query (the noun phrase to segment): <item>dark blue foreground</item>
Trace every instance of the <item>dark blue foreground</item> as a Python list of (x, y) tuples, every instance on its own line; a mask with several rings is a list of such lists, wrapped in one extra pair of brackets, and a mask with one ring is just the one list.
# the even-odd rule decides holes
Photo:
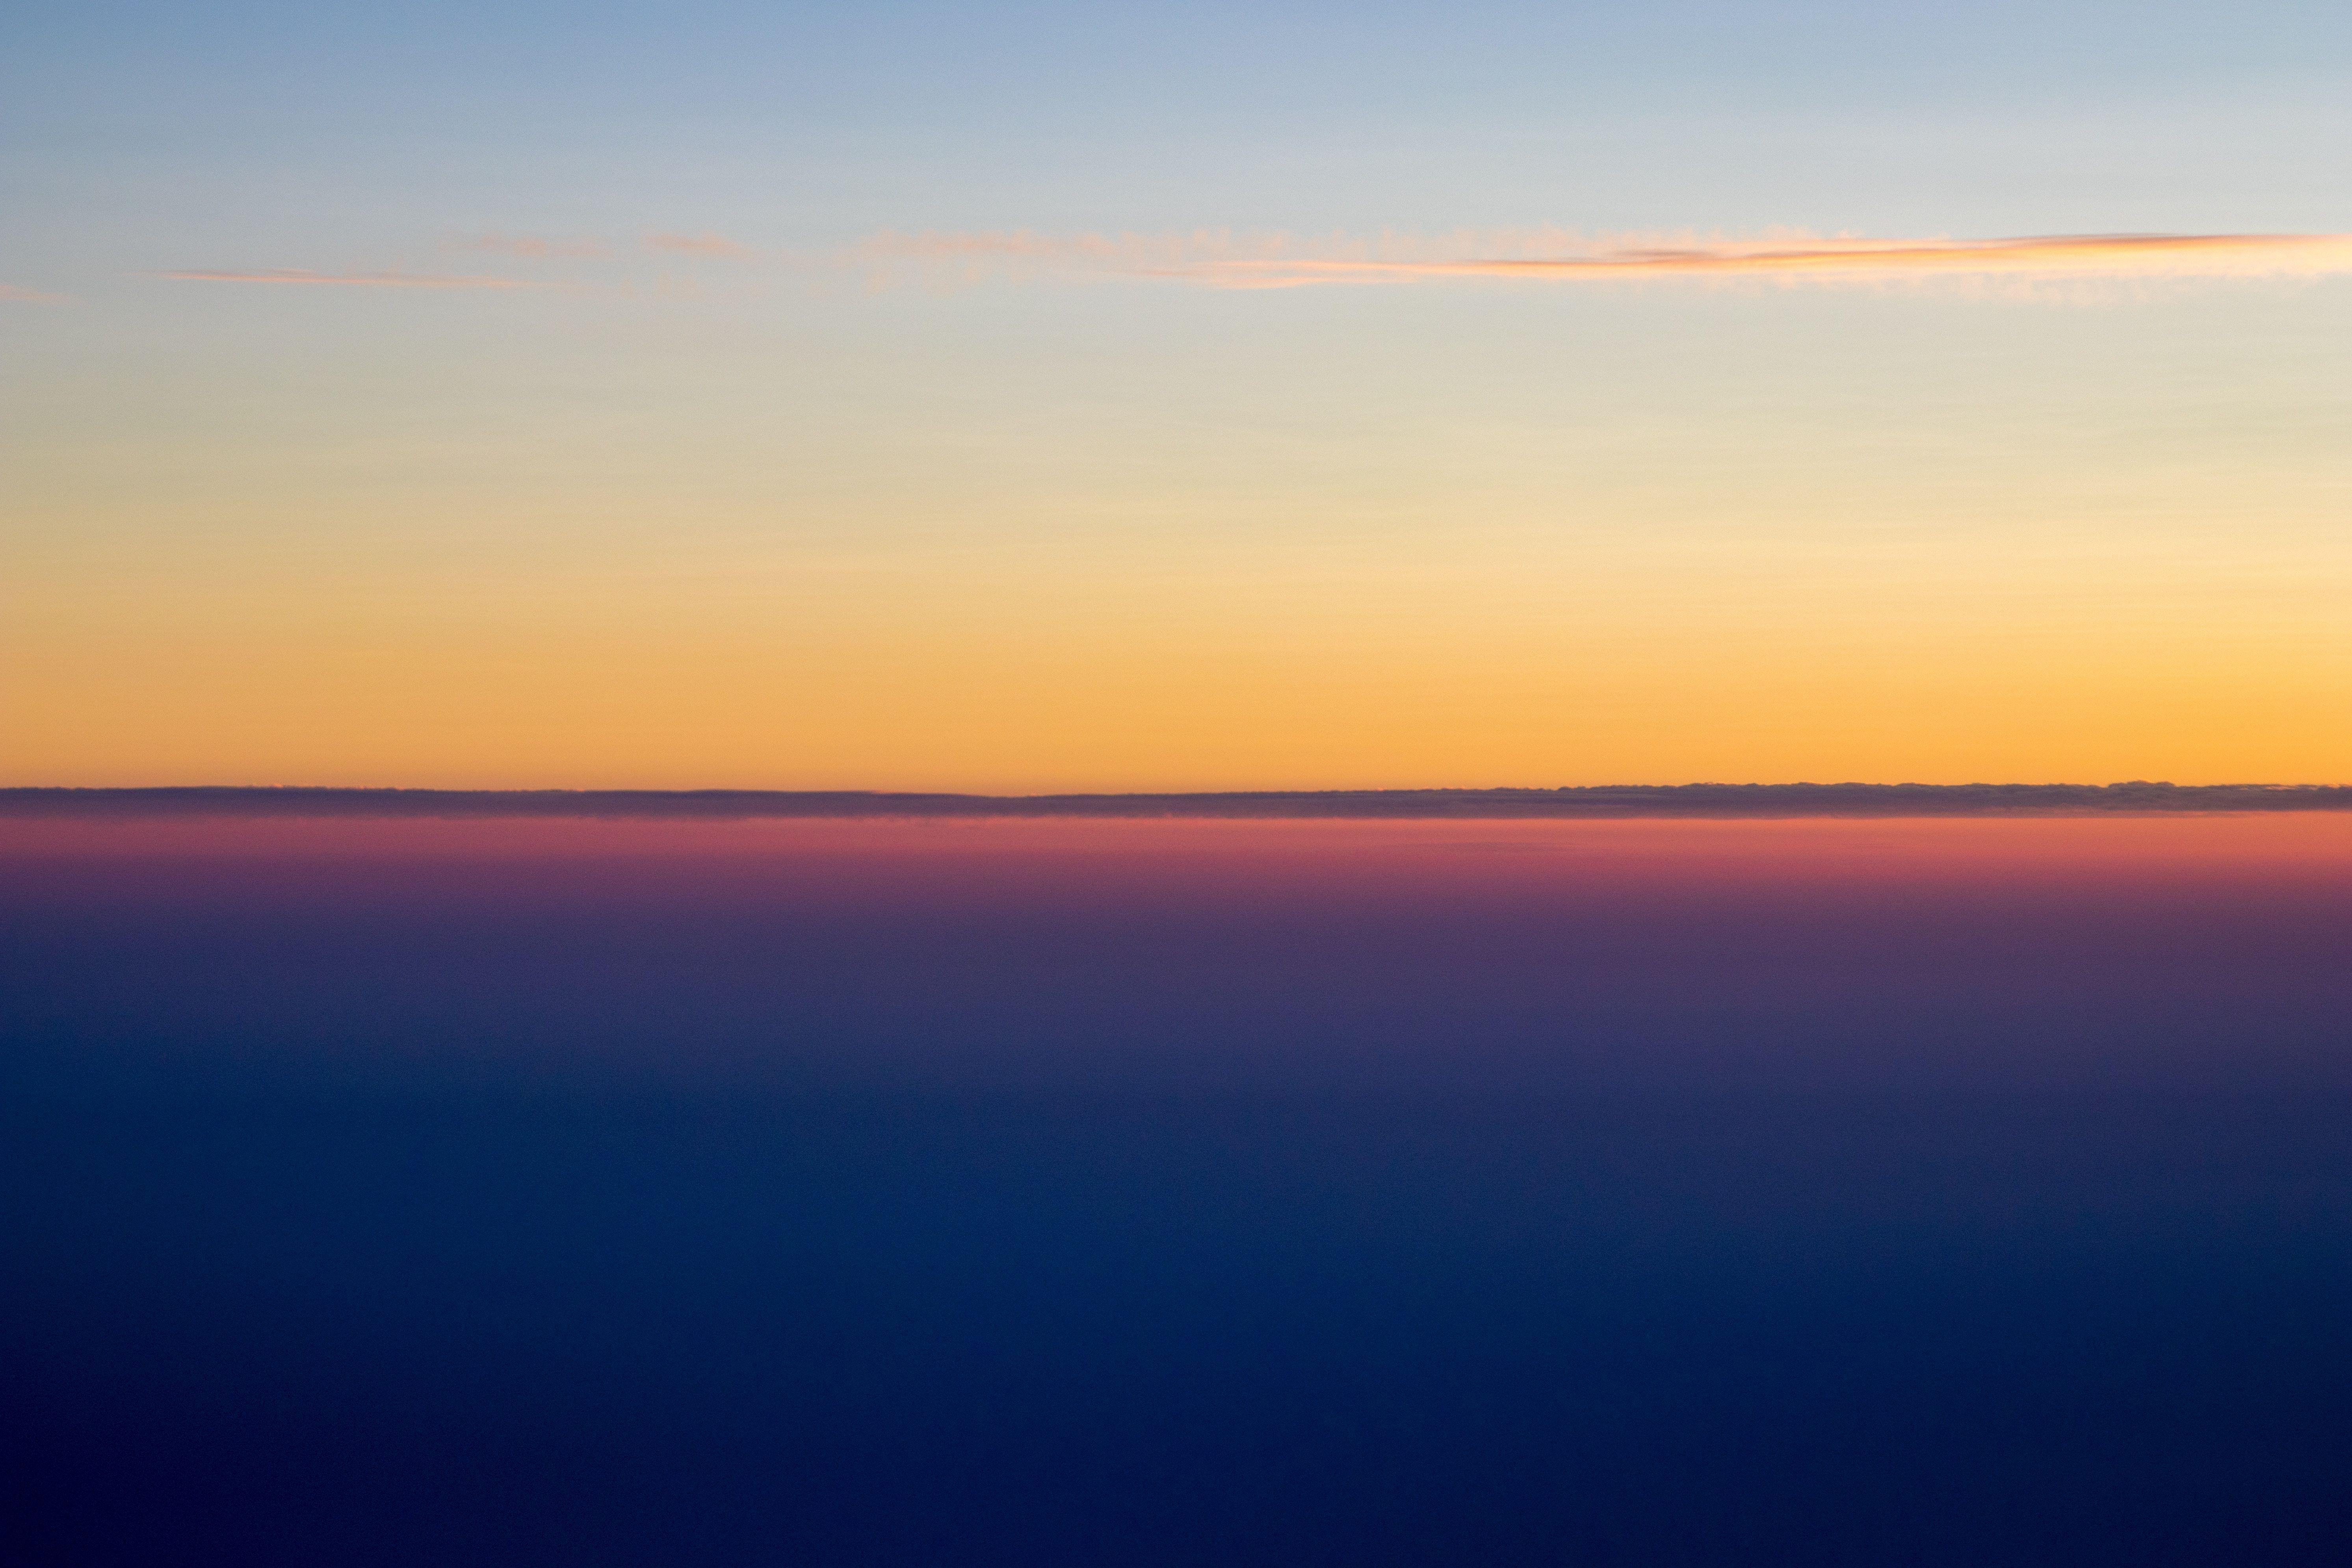
[(590, 1564), (2305, 1564), (2341, 1561), (2352, 1518), (2352, 1100), (2340, 1065), (2352, 1004), (2352, 889), (2058, 896), (2038, 884), (1958, 901), (1791, 894), (1327, 907), (1242, 889), (1215, 906), (888, 908), (824, 892), (761, 906), (380, 891), (226, 900), (209, 870), (152, 895), (65, 873), (1, 894), (0, 1362), (5, 1562), (53, 1568), (523, 1568)]
[(300, 1097), (17, 1104), (6, 1127), (5, 1468), (17, 1562), (200, 1563), (2317, 1563), (2352, 1538), (2351, 1136), (2342, 1107), (2176, 1100), (1556, 1102), (1006, 1098), (440, 1099)]

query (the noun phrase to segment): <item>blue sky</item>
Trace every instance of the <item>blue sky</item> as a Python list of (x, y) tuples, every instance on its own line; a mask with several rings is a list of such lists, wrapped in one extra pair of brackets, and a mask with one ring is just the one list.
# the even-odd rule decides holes
[(5, 126), (13, 205), (45, 220), (16, 228), (9, 266), (65, 288), (89, 265), (198, 265), (190, 250), (394, 243), (407, 226), (597, 231), (635, 226), (715, 227), (770, 244), (843, 238), (879, 226), (1165, 230), (1223, 225), (1297, 229), (1557, 224), (1592, 229), (2036, 232), (2151, 228), (2330, 228), (2352, 160), (2352, 18), (2338, 5), (1712, 5), (1648, 6), (1097, 6), (71, 7), (13, 23)]

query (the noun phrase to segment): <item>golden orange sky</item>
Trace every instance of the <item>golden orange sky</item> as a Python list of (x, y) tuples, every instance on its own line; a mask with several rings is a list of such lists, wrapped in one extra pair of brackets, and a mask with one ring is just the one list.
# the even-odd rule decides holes
[[(782, 104), (762, 90), (734, 142), (676, 124), (640, 145), (585, 112), (556, 119), (618, 183), (560, 175), (504, 108), (474, 124), (475, 163), (409, 144), (362, 103), (310, 176), (302, 136), (246, 137), (194, 109), (173, 183), (58, 124), (62, 176), (0, 271), (0, 783), (1128, 790), (1810, 781), (2352, 781), (2352, 264), (2326, 99), (2285, 135), (2274, 94), (2165, 119), (2026, 116), (1962, 138), (1907, 98), (1831, 132), (1780, 109), (1664, 126), (1603, 95), (1517, 163), (1439, 126), (1385, 162), (1349, 142), (1307, 175), (1274, 156), (1273, 121), (1223, 151), (1216, 182), (1057, 132), (1066, 165), (992, 132), (934, 136), (911, 100), (874, 122), (869, 165), (808, 150), (864, 110)], [(2221, 181), (2179, 142), (2262, 148), (2268, 184)], [(1457, 123), (1486, 124), (1490, 71)], [(1538, 94), (1513, 125), (1570, 112)]]

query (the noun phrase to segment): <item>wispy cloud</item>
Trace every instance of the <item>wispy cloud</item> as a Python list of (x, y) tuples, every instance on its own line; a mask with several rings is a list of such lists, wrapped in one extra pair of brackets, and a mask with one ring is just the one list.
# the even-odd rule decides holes
[(975, 277), (992, 272), (1082, 271), (1165, 277), (1223, 288), (1253, 289), (1490, 279), (1550, 282), (1642, 279), (1754, 279), (1811, 284), (1866, 284), (1947, 279), (2044, 280), (2259, 279), (2352, 274), (2352, 234), (2144, 234), (2048, 236), (1984, 239), (1838, 237), (1778, 234), (1757, 239), (1632, 237), (1590, 239), (1555, 229), (1427, 238), (1387, 234), (1377, 240), (1231, 235), (1046, 237), (1024, 233), (882, 234), (855, 247), (847, 258), (880, 275), (908, 267), (937, 274)]
[(665, 233), (656, 233), (646, 236), (646, 244), (651, 249), (668, 253), (718, 258), (739, 258), (748, 257), (751, 253), (747, 247), (715, 233), (690, 236)]
[[(1491, 280), (1572, 284), (1641, 279), (1767, 283), (1788, 287), (1874, 287), (1950, 283), (2039, 293), (2044, 285), (2352, 277), (2352, 234), (2136, 234), (2044, 236), (1979, 239), (1767, 234), (1759, 237), (1625, 236), (1592, 237), (1550, 227), (1423, 237), (1388, 232), (1377, 237), (1197, 231), (1184, 234), (1052, 236), (1024, 232), (880, 233), (835, 252), (759, 252), (719, 235), (647, 234), (644, 247), (661, 255), (758, 261), (803, 274), (845, 268), (878, 284), (910, 278), (938, 283), (973, 283), (992, 278), (1112, 276), (1158, 279), (1232, 290)], [(159, 276), (184, 281), (439, 290), (512, 290), (586, 286), (541, 279), (395, 270), (333, 272), (283, 268), (175, 270)], [(445, 241), (445, 248), (491, 251), (526, 260), (612, 257), (599, 243), (490, 234)], [(0, 300), (59, 303), (58, 297), (0, 284)], [(675, 276), (653, 290), (661, 295), (698, 291)], [(625, 294), (643, 291), (623, 280), (607, 281)]]
[(398, 272), (331, 273), (289, 268), (246, 270), (189, 269), (165, 272), (158, 275), (171, 280), (430, 289), (478, 289), (505, 290), (551, 287), (541, 281), (494, 277), (414, 274)]
[(42, 304), (62, 304), (70, 302), (69, 297), (5, 283), (0, 283), (0, 301)]

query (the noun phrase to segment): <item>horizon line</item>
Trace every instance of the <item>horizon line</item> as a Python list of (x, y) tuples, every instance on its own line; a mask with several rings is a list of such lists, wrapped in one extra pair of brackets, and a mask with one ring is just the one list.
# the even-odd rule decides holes
[(2183, 784), (2138, 780), (2102, 784), (2054, 784), (1779, 783), (1098, 793), (1016, 795), (874, 790), (646, 789), (449, 789), (394, 786), (209, 785), (132, 786), (0, 786), (0, 817), (284, 816), (436, 816), (651, 818), (1004, 817), (1403, 818), (1931, 816), (2146, 815), (2352, 810), (2352, 785), (2297, 784)]

